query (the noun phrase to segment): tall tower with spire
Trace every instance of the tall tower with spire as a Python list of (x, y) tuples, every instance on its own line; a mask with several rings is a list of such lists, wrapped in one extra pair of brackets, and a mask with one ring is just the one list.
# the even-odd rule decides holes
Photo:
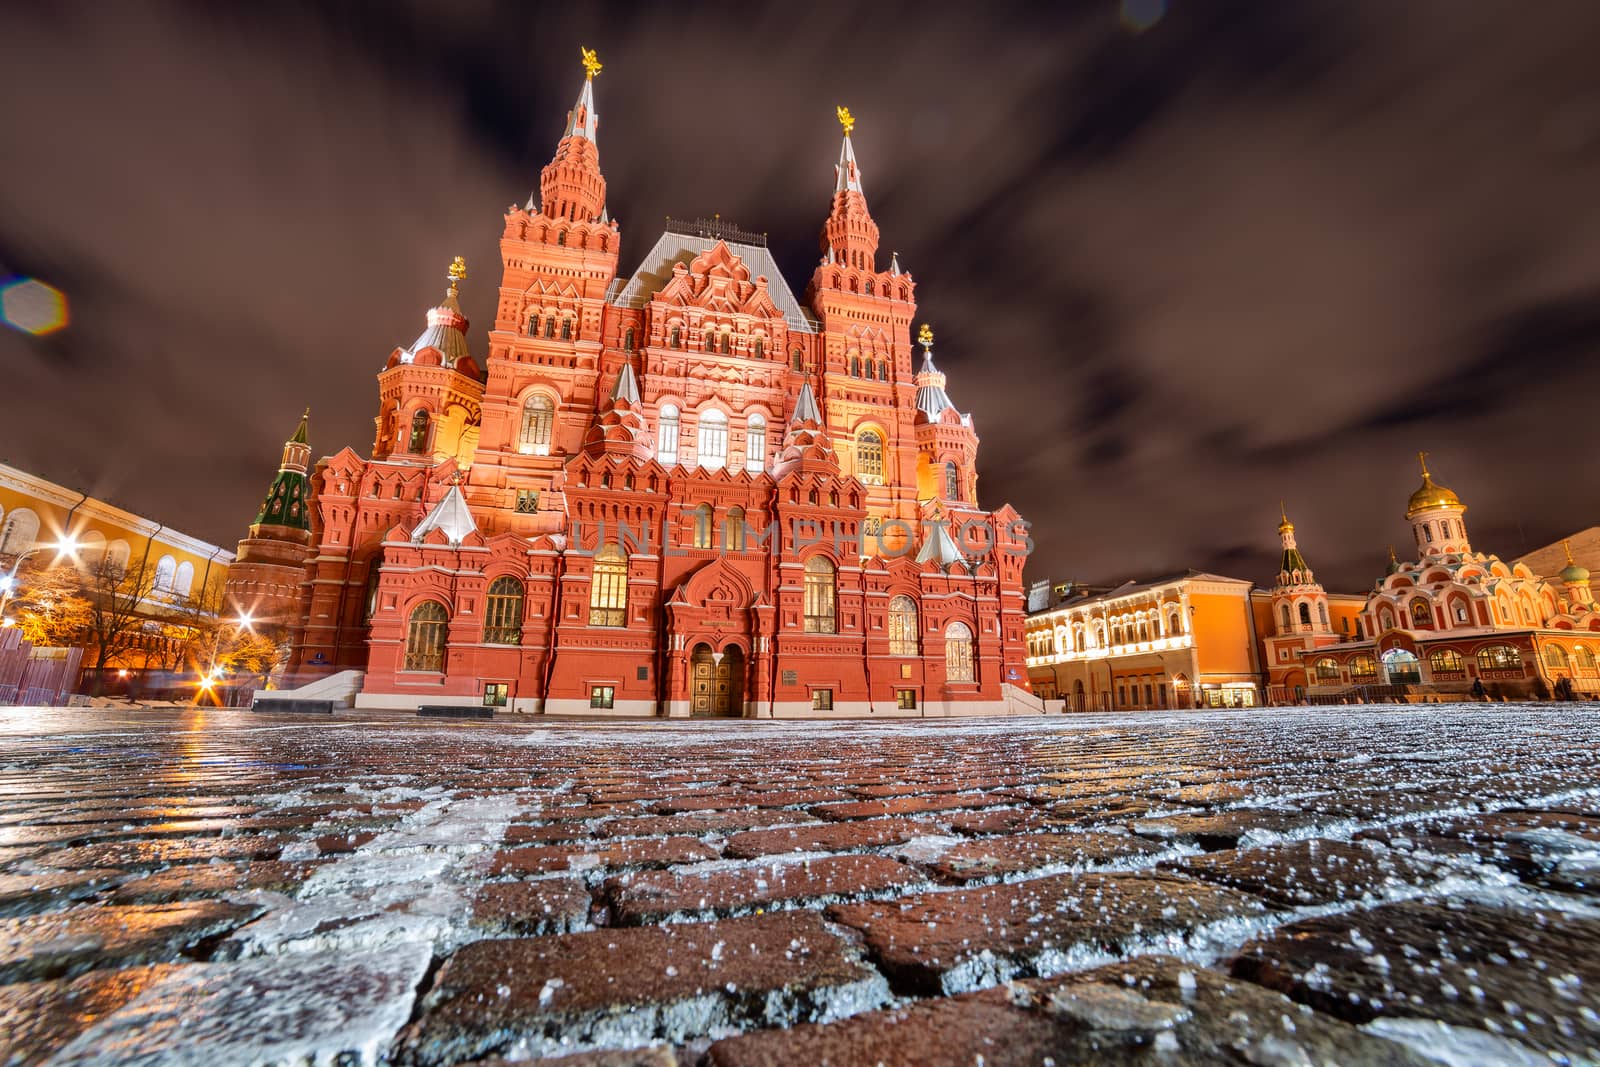
[(239, 541), (235, 563), (229, 570), (223, 595), (234, 616), (268, 624), (288, 624), (298, 616), (304, 567), (313, 539), (310, 485), (308, 477), (311, 451), (308, 442), (309, 408), (285, 444), (279, 468), (245, 539)]
[(1281, 635), (1332, 633), (1328, 615), (1327, 595), (1298, 548), (1293, 523), (1288, 519), (1285, 506), (1280, 505), (1281, 520), (1278, 529), (1283, 549), (1281, 563), (1272, 598), (1273, 612), (1277, 633)]

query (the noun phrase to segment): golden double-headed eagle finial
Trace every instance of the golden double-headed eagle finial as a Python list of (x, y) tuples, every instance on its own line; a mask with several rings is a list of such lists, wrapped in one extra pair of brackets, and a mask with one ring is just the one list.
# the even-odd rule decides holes
[(926, 348), (932, 345), (934, 338), (933, 332), (930, 325), (925, 323), (921, 325), (918, 336), (918, 342)]
[(447, 271), (449, 282), (449, 290), (452, 295), (458, 294), (459, 282), (467, 276), (467, 267), (464, 257), (458, 255), (454, 257)]
[(586, 79), (590, 80), (602, 70), (603, 65), (598, 59), (595, 50), (580, 46), (581, 58), (582, 65), (586, 73)]
[(845, 136), (849, 136), (853, 129), (855, 120), (847, 106), (836, 106), (836, 113), (839, 121), (843, 129)]

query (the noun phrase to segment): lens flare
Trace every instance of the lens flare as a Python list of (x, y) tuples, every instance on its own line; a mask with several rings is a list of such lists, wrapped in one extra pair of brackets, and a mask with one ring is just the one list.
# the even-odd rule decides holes
[(0, 291), (0, 317), (13, 328), (39, 337), (66, 327), (69, 319), (66, 296), (61, 291), (37, 279), (25, 278), (5, 285)]

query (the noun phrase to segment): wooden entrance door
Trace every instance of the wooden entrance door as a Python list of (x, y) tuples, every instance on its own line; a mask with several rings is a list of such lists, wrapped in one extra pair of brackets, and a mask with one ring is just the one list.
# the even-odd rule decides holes
[(731, 646), (717, 663), (709, 646), (702, 644), (696, 647), (692, 655), (690, 676), (691, 692), (691, 715), (695, 717), (734, 717), (742, 714), (743, 705), (742, 692), (743, 666), (742, 654), (738, 648)]

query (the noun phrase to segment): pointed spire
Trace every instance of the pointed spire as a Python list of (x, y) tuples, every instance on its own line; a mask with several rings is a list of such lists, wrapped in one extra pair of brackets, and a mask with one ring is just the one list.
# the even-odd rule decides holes
[(892, 252), (890, 270), (891, 275), (898, 276), (903, 272), (898, 260), (898, 252)]
[(602, 67), (593, 50), (584, 47), (581, 51), (585, 78), (574, 106), (569, 112), (562, 136), (552, 160), (541, 172), (539, 194), (543, 214), (549, 218), (588, 222), (599, 219), (605, 206), (605, 181), (599, 167), (597, 140), (598, 115), (595, 105), (593, 80)]
[(836, 113), (843, 129), (843, 135), (839, 161), (836, 167), (836, 193), (851, 191), (864, 194), (859, 167), (857, 163), (850, 137), (855, 121), (848, 108), (843, 106), (837, 106)]
[(958, 563), (965, 563), (966, 559), (959, 546), (949, 532), (947, 522), (940, 513), (936, 513), (932, 521), (924, 524), (929, 531), (916, 557), (916, 562), (920, 564), (932, 562), (946, 570)]
[(797, 424), (808, 422), (821, 424), (823, 420), (813, 391), (809, 382), (804, 382), (797, 397), (794, 411), (791, 418), (791, 422)]
[(821, 246), (830, 252), (830, 264), (841, 262), (851, 268), (870, 271), (875, 269), (874, 260), (879, 238), (879, 231), (868, 210), (861, 177), (851, 138), (855, 120), (847, 107), (838, 106), (836, 112), (844, 132), (836, 172), (836, 182), (829, 215), (823, 227)]
[(583, 137), (592, 142), (596, 142), (597, 122), (593, 93), (593, 78), (603, 69), (594, 50), (579, 47), (586, 76), (573, 110), (569, 111), (565, 137)]
[(308, 425), (310, 408), (308, 406), (304, 411), (298, 427), (288, 443), (295, 444), (304, 444), (308, 443)]
[(919, 330), (918, 341), (924, 348), (924, 360), (914, 379), (917, 389), (915, 402), (918, 410), (930, 422), (937, 422), (945, 411), (954, 407), (946, 391), (947, 377), (935, 367), (932, 355), (933, 331), (926, 322)]
[(451, 546), (459, 546), (467, 536), (478, 529), (458, 484), (452, 484), (445, 495), (411, 533), (412, 543), (420, 543), (428, 533), (435, 529), (443, 530)]
[(1314, 583), (1314, 577), (1310, 568), (1297, 546), (1294, 525), (1288, 519), (1284, 502), (1280, 501), (1281, 521), (1278, 528), (1283, 548), (1278, 585), (1307, 585)]
[(614, 405), (619, 400), (625, 401), (631, 405), (638, 406), (641, 402), (640, 394), (637, 381), (631, 362), (625, 362), (614, 384), (610, 399)]
[(308, 442), (309, 409), (307, 407), (294, 433), (285, 443), (279, 468), (252, 526), (268, 525), (306, 531), (310, 530), (308, 471), (311, 451)]

